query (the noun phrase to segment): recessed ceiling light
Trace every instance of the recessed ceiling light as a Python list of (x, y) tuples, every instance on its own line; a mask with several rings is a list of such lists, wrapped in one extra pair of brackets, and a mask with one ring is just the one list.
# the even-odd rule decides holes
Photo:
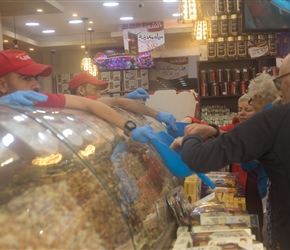
[(30, 51), (34, 51), (34, 48), (29, 48)]
[(25, 25), (30, 26), (38, 26), (39, 24), (40, 23), (32, 22), (28, 22), (30, 23), (25, 23)]
[(174, 17), (178, 17), (182, 14), (178, 13), (175, 13), (171, 15)]
[(89, 24), (93, 24), (93, 21), (89, 21)]
[(81, 45), (81, 48), (85, 48), (85, 45)]
[(6, 40), (3, 40), (4, 43), (8, 43), (10, 41)]
[(115, 2), (107, 2), (102, 4), (104, 5), (102, 6), (110, 7), (114, 7), (119, 5), (119, 3)]
[(135, 18), (131, 17), (121, 17), (120, 20), (133, 20)]
[(79, 19), (75, 20), (73, 20), (67, 21), (71, 24), (76, 24), (84, 22), (83, 21)]
[(76, 17), (79, 16), (75, 13), (71, 15), (74, 17)]
[(37, 12), (43, 12), (43, 10), (41, 9), (37, 9)]
[(42, 33), (54, 33), (56, 31), (54, 30), (43, 30)]

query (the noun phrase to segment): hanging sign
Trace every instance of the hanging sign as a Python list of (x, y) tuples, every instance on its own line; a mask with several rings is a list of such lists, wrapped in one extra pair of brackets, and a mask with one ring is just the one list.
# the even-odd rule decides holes
[(156, 68), (157, 79), (166, 79), (166, 80), (182, 78), (187, 78), (188, 76), (188, 57), (173, 57), (171, 58), (158, 58), (154, 59)]
[(164, 29), (164, 25), (162, 21), (158, 22), (154, 22), (142, 23), (123, 25), (123, 37), (124, 47), (126, 51), (129, 51), (129, 43), (130, 39), (129, 37), (129, 33), (134, 34), (137, 36), (138, 51), (141, 52), (151, 51), (156, 50), (160, 50), (160, 47), (164, 49), (165, 39)]

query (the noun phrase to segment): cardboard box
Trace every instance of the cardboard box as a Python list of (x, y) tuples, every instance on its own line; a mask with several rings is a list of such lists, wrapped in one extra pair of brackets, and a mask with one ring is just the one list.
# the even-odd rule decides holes
[(227, 231), (240, 230), (244, 230), (247, 234), (251, 235), (252, 233), (251, 228), (249, 227), (244, 223), (239, 223), (237, 224), (225, 224), (207, 225), (200, 225), (192, 226), (191, 231), (191, 232), (195, 233), (206, 232), (212, 232)]
[(243, 230), (233, 230), (229, 231), (209, 232), (194, 233), (190, 233), (192, 239), (192, 243), (193, 247), (207, 245), (211, 250), (213, 246), (218, 246), (222, 249), (224, 248), (222, 247), (227, 247), (231, 246), (234, 247), (238, 247), (236, 248), (231, 248), (234, 249), (243, 249), (245, 250), (252, 249), (252, 245), (253, 241), (251, 235), (250, 235), (246, 232)]
[(236, 212), (214, 212), (210, 213), (201, 213), (200, 216), (200, 225), (205, 225), (226, 224), (231, 224), (244, 223), (249, 227), (251, 228), (252, 232), (256, 237), (257, 240), (260, 240), (260, 229), (259, 224), (258, 215), (254, 214), (248, 214)]

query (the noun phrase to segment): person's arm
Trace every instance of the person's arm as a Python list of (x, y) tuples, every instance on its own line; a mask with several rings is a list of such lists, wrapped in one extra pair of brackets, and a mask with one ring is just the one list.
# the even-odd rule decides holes
[(149, 116), (156, 119), (158, 115), (158, 111), (155, 110), (137, 101), (132, 99), (115, 97), (114, 98), (108, 97), (102, 97), (98, 99), (98, 101), (110, 106), (115, 106), (134, 113), (144, 115)]
[(202, 173), (219, 169), (224, 166), (229, 164), (231, 162), (244, 162), (257, 159), (266, 153), (273, 145), (276, 139), (276, 135), (285, 116), (281, 115), (283, 111), (272, 108), (268, 110), (259, 112), (257, 114), (233, 129), (230, 132), (222, 134), (218, 139), (208, 140), (206, 143), (201, 136), (197, 134), (192, 134), (184, 137), (182, 144), (182, 160), (193, 170)]
[[(219, 129), (212, 126), (203, 124), (194, 123), (185, 127), (185, 135), (188, 135), (192, 133), (192, 130), (194, 134), (195, 133), (199, 134), (202, 138), (202, 139), (206, 139), (218, 136), (222, 133), (224, 133), (224, 131), (220, 131)], [(182, 143), (184, 136), (183, 137), (179, 137), (175, 138), (175, 139), (170, 146), (170, 148), (177, 152), (177, 151), (181, 150), (182, 146)]]
[(165, 112), (157, 111), (135, 100), (130, 99), (126, 98), (118, 98), (102, 97), (98, 99), (98, 101), (110, 106), (115, 106), (123, 109), (137, 114), (149, 116), (159, 121), (159, 122), (163, 122), (168, 125), (174, 130), (178, 130), (176, 128), (176, 119), (172, 114)]
[(101, 102), (78, 96), (74, 95), (65, 94), (65, 108), (77, 109), (86, 111), (92, 113), (113, 124), (123, 130), (126, 121), (120, 114), (110, 107), (105, 104)]
[(182, 122), (189, 123), (193, 123), (193, 121), (191, 117), (189, 116), (185, 117), (183, 120), (182, 118)]
[[(126, 122), (127, 122), (120, 114), (110, 107), (103, 103), (87, 98), (74, 95), (64, 95), (65, 101), (64, 107), (67, 108), (76, 109), (86, 111), (91, 113), (105, 120), (110, 123), (115, 125), (121, 129), (124, 130)], [(151, 126), (141, 126), (143, 127), (138, 127), (132, 130), (129, 134), (133, 139), (140, 142), (145, 143), (149, 142), (151, 138), (155, 138), (156, 134)]]
[(197, 133), (198, 134), (204, 139), (212, 137), (214, 137), (217, 133), (218, 132), (217, 129), (211, 126), (203, 124), (194, 123), (185, 127), (185, 135), (193, 134)]

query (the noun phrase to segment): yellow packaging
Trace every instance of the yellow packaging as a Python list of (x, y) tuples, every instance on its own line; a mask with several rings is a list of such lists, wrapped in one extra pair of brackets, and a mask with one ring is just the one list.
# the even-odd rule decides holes
[(190, 204), (192, 204), (198, 200), (199, 200), (200, 196), (200, 189), (201, 183), (199, 178), (195, 174), (185, 178), (185, 182), (184, 180), (184, 193), (186, 197)]
[(239, 209), (239, 210), (246, 211), (246, 198), (244, 197), (234, 197), (234, 202)]

